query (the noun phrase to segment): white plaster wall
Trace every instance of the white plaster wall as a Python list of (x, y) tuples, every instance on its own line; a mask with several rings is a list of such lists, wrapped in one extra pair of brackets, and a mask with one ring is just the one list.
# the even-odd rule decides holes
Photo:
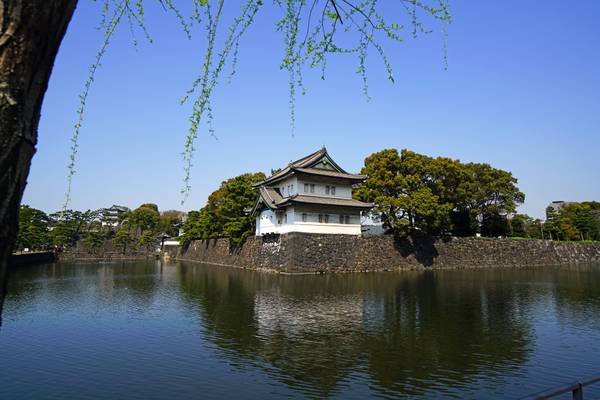
[[(299, 179), (295, 188), (299, 194), (304, 195), (327, 196), (339, 198), (352, 198), (352, 189), (351, 185), (326, 184), (320, 183), (312, 182), (308, 180), (303, 181)], [(335, 186), (336, 193), (335, 196), (331, 196), (331, 194), (326, 194), (326, 186)], [(306, 193), (304, 190), (304, 184), (315, 184), (315, 189), (314, 193), (310, 193), (310, 188)]]
[[(281, 195), (284, 197), (288, 197), (298, 193), (298, 182), (297, 177), (294, 176), (276, 183), (273, 186), (280, 189)], [(293, 188), (290, 186), (293, 185)]]
[(350, 224), (339, 224), (339, 214), (329, 214), (329, 223), (318, 223), (318, 213), (307, 213), (307, 222), (302, 222), (302, 212), (296, 212), (293, 207), (288, 207), (286, 211), (287, 215), (287, 223), (284, 223), (278, 224), (276, 213), (271, 210), (265, 210), (257, 217), (256, 234), (258, 236), (269, 233), (280, 233), (299, 232), (329, 234), (340, 234), (361, 235), (361, 230), (360, 217), (358, 214), (354, 215), (350, 215)]
[(277, 224), (275, 213), (272, 210), (268, 209), (263, 211), (257, 216), (256, 231), (256, 235), (259, 236), (263, 234), (272, 232), (276, 228)]
[(287, 224), (294, 224), (296, 220), (296, 214), (294, 208), (294, 207), (289, 206), (291, 207), (287, 207), (286, 211), (287, 215)]
[[(297, 210), (295, 214), (295, 222), (304, 222), (302, 218), (302, 214), (305, 213), (307, 218), (305, 222), (312, 223), (319, 223), (319, 214), (323, 215), (328, 214), (329, 216), (329, 224), (334, 223), (339, 223), (339, 213), (334, 214), (330, 213), (322, 212), (302, 212), (301, 210)], [(346, 213), (341, 215), (348, 215), (350, 218), (349, 223), (355, 225), (361, 225), (361, 218), (359, 212), (353, 213)]]
[(294, 232), (314, 233), (325, 234), (338, 234), (361, 235), (361, 226), (353, 224), (313, 223), (307, 223), (297, 222), (294, 224), (283, 225), (275, 227), (272, 231), (262, 233), (281, 233), (279, 234)]

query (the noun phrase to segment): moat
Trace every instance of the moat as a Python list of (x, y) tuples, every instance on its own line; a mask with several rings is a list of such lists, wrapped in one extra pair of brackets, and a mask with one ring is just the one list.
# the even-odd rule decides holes
[[(600, 265), (569, 267), (510, 268), (287, 276), (191, 263), (162, 264), (154, 261), (114, 263), (59, 263), (25, 267), (12, 271), (0, 327), (0, 399), (74, 399), (321, 398), (476, 398), (495, 399), (514, 398), (600, 372)], [(585, 390), (592, 397), (600, 397), (600, 387)]]

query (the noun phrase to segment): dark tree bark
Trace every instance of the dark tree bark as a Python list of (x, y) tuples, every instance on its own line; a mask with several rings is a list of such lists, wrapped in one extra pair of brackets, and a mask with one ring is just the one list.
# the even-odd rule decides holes
[(19, 208), (37, 141), (37, 133), (41, 106), (58, 49), (76, 6), (77, 0), (0, 0), (0, 313), (6, 285), (7, 267), (8, 260), (13, 250), (17, 234)]

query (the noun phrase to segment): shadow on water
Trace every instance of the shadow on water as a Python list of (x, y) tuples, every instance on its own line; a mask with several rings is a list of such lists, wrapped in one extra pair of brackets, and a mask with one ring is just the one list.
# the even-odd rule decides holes
[(444, 274), (429, 272), (408, 272), (401, 274), (371, 274), (317, 277), (313, 276), (282, 276), (183, 264), (181, 268), (182, 291), (189, 302), (197, 305), (208, 336), (221, 349), (220, 356), (238, 365), (240, 359), (256, 363), (285, 384), (309, 395), (324, 397), (336, 394), (345, 380), (357, 373), (366, 376), (376, 391), (383, 395), (417, 395), (429, 391), (446, 391), (450, 393), (473, 382), (481, 374), (497, 375), (525, 364), (532, 349), (533, 334), (526, 318), (515, 314), (513, 310), (526, 307), (528, 293), (521, 293), (510, 286), (472, 279), (472, 272), (455, 272), (452, 280), (445, 279)]

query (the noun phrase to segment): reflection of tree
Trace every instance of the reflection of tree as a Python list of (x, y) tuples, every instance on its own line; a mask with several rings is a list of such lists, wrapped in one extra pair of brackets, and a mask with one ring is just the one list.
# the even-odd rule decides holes
[(183, 291), (191, 302), (198, 305), (211, 340), (220, 348), (233, 365), (240, 364), (238, 358), (252, 359), (286, 384), (309, 395), (326, 396), (334, 394), (342, 381), (353, 371), (366, 370), (377, 389), (385, 392), (415, 394), (433, 388), (437, 382), (464, 384), (479, 374), (501, 373), (526, 361), (531, 339), (530, 330), (522, 311), (527, 300), (527, 286), (515, 290), (510, 280), (496, 280), (497, 276), (483, 271), (351, 275), (337, 276), (298, 276), (290, 277), (204, 266), (182, 265)]
[(247, 275), (245, 281), (236, 277), (235, 271), (228, 271), (231, 273), (215, 273), (214, 268), (205, 268), (195, 265), (181, 264), (181, 282), (183, 290), (183, 294), (189, 302), (200, 305), (200, 311), (203, 317), (206, 334), (218, 345), (226, 349), (234, 350), (241, 356), (254, 357), (254, 350), (258, 344), (256, 336), (256, 326), (253, 313), (254, 301), (254, 294), (251, 289), (256, 285), (249, 281), (260, 279), (259, 274)]
[(596, 317), (600, 309), (600, 281), (598, 278), (599, 265), (580, 265), (578, 266), (564, 267), (556, 270), (553, 274), (545, 274), (544, 279), (553, 292), (556, 312), (560, 320), (564, 320), (566, 324), (591, 325), (594, 330), (600, 329), (600, 321)]
[[(418, 394), (434, 387), (439, 390), (438, 382), (443, 381), (444, 390), (451, 390), (452, 385), (464, 385), (479, 374), (501, 373), (503, 369), (519, 365), (526, 361), (531, 336), (526, 321), (515, 314), (520, 302), (509, 284), (497, 286), (486, 281), (484, 274), (472, 271), (464, 273), (454, 271), (450, 272), (424, 273), (413, 279), (398, 280), (396, 290), (383, 298), (384, 326), (365, 335), (363, 344), (372, 378), (379, 387), (407, 394)], [(473, 276), (479, 280), (468, 282), (468, 278)]]
[[(304, 277), (286, 277), (226, 269), (182, 264), (181, 270), (183, 290), (189, 300), (200, 305), (199, 310), (203, 317), (205, 330), (212, 340), (224, 351), (223, 356), (230, 357), (231, 364), (238, 365), (239, 358), (252, 359), (266, 368), (267, 372), (294, 388), (323, 396), (330, 394), (339, 382), (354, 364), (354, 357), (359, 347), (360, 315), (355, 314), (362, 311), (360, 305), (355, 302), (340, 313), (341, 303), (331, 304), (337, 297), (323, 298), (315, 291), (307, 287), (296, 296), (288, 295), (303, 285)], [(343, 314), (350, 312), (350, 322)]]
[(157, 267), (154, 263), (140, 262), (122, 262), (105, 264), (91, 263), (87, 264), (71, 263), (57, 263), (24, 267), (12, 270), (7, 293), (6, 301), (11, 303), (14, 313), (19, 314), (26, 312), (25, 308), (32, 305), (50, 303), (62, 305), (66, 307), (74, 301), (82, 302), (86, 301), (93, 302), (96, 307), (104, 304), (134, 307), (141, 311), (150, 307), (155, 297), (159, 282), (156, 272)]
[[(154, 300), (158, 289), (160, 276), (157, 273), (157, 268), (161, 267), (155, 263), (145, 262), (123, 262), (118, 265), (114, 264), (106, 266), (98, 271), (97, 275), (97, 279), (105, 284), (100, 289), (107, 298), (108, 301), (113, 301), (134, 306), (141, 311), (150, 308)], [(117, 299), (111, 298), (117, 295)]]
[(304, 387), (321, 396), (326, 396), (333, 393), (340, 380), (350, 373), (358, 358), (361, 328), (362, 312), (361, 299), (353, 296), (326, 296), (310, 295), (304, 299), (289, 297), (279, 292), (258, 293), (255, 308), (255, 314), (259, 324), (258, 336), (264, 339), (259, 350), (261, 357), (285, 374), (284, 382), (293, 387)]

